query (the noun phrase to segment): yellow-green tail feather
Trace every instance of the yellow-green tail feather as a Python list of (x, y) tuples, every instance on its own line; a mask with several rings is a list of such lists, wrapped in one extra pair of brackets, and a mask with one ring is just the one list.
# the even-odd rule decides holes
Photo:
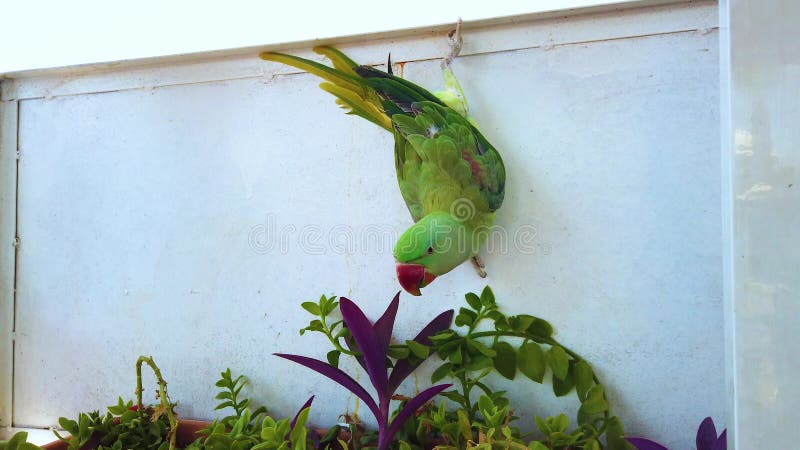
[(259, 55), (261, 59), (285, 64), (306, 71), (326, 80), (319, 87), (337, 97), (337, 104), (355, 114), (368, 120), (380, 126), (388, 131), (392, 130), (391, 120), (383, 111), (381, 101), (376, 92), (359, 77), (353, 69), (357, 64), (337, 50), (329, 47), (316, 47), (314, 51), (330, 59), (334, 66), (333, 68), (316, 62), (290, 55), (271, 52), (263, 52)]

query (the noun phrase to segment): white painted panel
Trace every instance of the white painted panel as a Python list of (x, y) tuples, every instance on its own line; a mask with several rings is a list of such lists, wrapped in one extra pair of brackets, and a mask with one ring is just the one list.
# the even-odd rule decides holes
[(9, 427), (12, 421), (13, 355), (14, 295), (16, 212), (16, 208), (17, 134), (17, 101), (0, 102), (0, 427)]
[[(308, 321), (297, 303), (323, 293), (353, 296), (374, 318), (397, 289), (390, 252), (393, 236), (376, 247), (359, 242), (374, 226), (398, 234), (410, 223), (395, 186), (390, 136), (356, 117), (345, 116), (305, 73), (21, 101), (20, 231), (15, 423), (18, 425), (51, 425), (58, 415), (102, 406), (119, 393), (132, 393), (134, 355), (154, 354), (186, 416), (211, 417), (213, 405), (211, 385), (222, 368), (230, 367), (251, 376), (254, 395), (276, 413), (289, 415), (310, 393), (318, 393), (313, 421), (324, 422), (355, 405), (346, 395), (320, 378), (270, 355), (277, 350), (322, 356), (323, 342), (312, 335), (300, 339), (295, 332)], [(707, 415), (724, 418), (716, 31), (686, 31), (550, 47), (497, 51), (457, 59), (455, 67), (485, 134), (503, 153), (508, 171), (508, 195), (497, 222), (511, 234), (532, 225), (536, 233), (528, 251), (512, 248), (487, 254), (489, 278), (481, 281), (467, 265), (433, 283), (422, 298), (402, 297), (399, 334), (410, 335), (426, 315), (461, 305), (461, 295), (489, 282), (508, 313), (527, 312), (551, 319), (564, 343), (586, 355), (609, 388), (613, 403), (629, 430), (664, 441), (674, 448), (686, 448), (700, 419)], [(549, 413), (575, 404), (550, 401), (546, 388), (521, 384), (511, 389), (523, 417), (521, 426), (531, 428), (533, 414)], [(438, 60), (413, 61), (405, 65), (405, 76), (433, 89), (440, 84)], [(260, 252), (251, 243), (254, 231), (260, 241), (286, 244)], [(335, 245), (351, 232), (355, 247), (340, 252)], [(273, 241), (264, 241), (263, 227), (273, 230)], [(360, 50), (378, 52), (372, 43)]]
[(800, 286), (800, 133), (797, 124), (800, 119), (800, 30), (797, 26), (800, 4), (790, 0), (767, 2), (736, 0), (721, 4), (724, 32), (723, 97), (726, 116), (723, 122), (723, 156), (730, 174), (723, 197), (728, 228), (732, 236), (726, 257), (727, 286), (726, 297), (730, 360), (731, 416), (729, 421), (736, 449), (769, 448), (781, 449), (796, 448), (800, 435), (797, 425), (797, 407), (800, 391), (797, 374), (800, 370), (800, 331), (798, 294)]

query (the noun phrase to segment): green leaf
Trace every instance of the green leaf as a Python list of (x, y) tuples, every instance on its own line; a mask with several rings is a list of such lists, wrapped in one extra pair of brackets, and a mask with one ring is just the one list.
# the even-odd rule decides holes
[(324, 330), (323, 325), (321, 321), (317, 319), (315, 319), (310, 322), (308, 326), (304, 328), (299, 331), (300, 335), (302, 335), (307, 331), (317, 331), (321, 332)]
[(456, 351), (460, 351), (460, 345), (463, 340), (459, 337), (442, 344), (437, 343), (437, 355), (442, 359), (447, 359), (452, 353)]
[(553, 384), (553, 391), (558, 398), (567, 394), (571, 391), (574, 386), (573, 368), (573, 364), (568, 364), (567, 374), (562, 380), (554, 376), (552, 380)]
[(549, 450), (549, 448), (542, 443), (538, 441), (534, 441), (529, 444), (529, 450)]
[(480, 300), (481, 304), (485, 307), (491, 307), (496, 306), (495, 297), (491, 288), (487, 285), (483, 290), (480, 296)]
[(42, 447), (36, 445), (28, 442), (22, 442), (17, 448), (17, 450), (43, 450)]
[(23, 431), (24, 432), (18, 432), (14, 434), (11, 438), (6, 444), (6, 450), (16, 450), (21, 443), (26, 442), (28, 433)]
[(508, 322), (510, 326), (514, 331), (521, 332), (527, 331), (530, 325), (534, 322), (536, 318), (532, 316), (524, 314), (519, 314), (521, 315), (513, 316), (508, 318)]
[(493, 359), (495, 369), (504, 377), (508, 379), (513, 380), (516, 374), (517, 365), (516, 358), (516, 354), (513, 347), (508, 343), (503, 341), (499, 341), (492, 347), (496, 354), (496, 355)]
[(461, 434), (462, 438), (468, 441), (472, 439), (472, 431), (468, 416), (466, 412), (462, 409), (456, 410), (458, 423), (458, 428)]
[(407, 340), (406, 344), (413, 355), (421, 359), (425, 359), (429, 356), (430, 352), (430, 348), (413, 340)]
[(338, 306), (338, 302), (334, 301), (336, 297), (331, 297), (330, 299), (326, 299), (324, 303), (322, 302), (320, 303), (322, 307), (322, 315), (328, 315)]
[(635, 448), (624, 439), (624, 429), (618, 417), (614, 416), (608, 422), (606, 430), (606, 434), (607, 450), (631, 450)]
[(62, 429), (66, 430), (68, 432), (73, 436), (78, 435), (78, 425), (76, 421), (69, 419), (65, 417), (61, 417), (57, 420)]
[(467, 302), (469, 306), (473, 308), (475, 311), (480, 310), (481, 306), (481, 301), (479, 297), (475, 294), (470, 292), (465, 295), (466, 302)]
[(213, 434), (207, 438), (205, 443), (206, 447), (215, 450), (230, 449), (233, 439), (225, 434)]
[(320, 439), (320, 443), (326, 444), (333, 441), (338, 435), (340, 431), (340, 426), (337, 424), (329, 428), (325, 435)]
[(293, 442), (297, 442), (301, 436), (304, 437), (306, 432), (305, 424), (307, 422), (310, 410), (310, 407), (305, 407), (298, 415), (294, 427), (292, 428), (290, 437)]
[(455, 326), (463, 327), (464, 326), (469, 326), (472, 324), (472, 320), (470, 316), (465, 314), (459, 314), (455, 316), (454, 322)]
[(492, 359), (488, 357), (481, 354), (476, 354), (478, 355), (471, 356), (468, 362), (462, 366), (467, 370), (475, 371), (494, 367), (494, 363)]
[(472, 348), (476, 350), (480, 353), (488, 357), (493, 358), (496, 356), (496, 352), (484, 344), (476, 340), (466, 339), (467, 346)]
[(546, 369), (546, 364), (544, 352), (538, 344), (532, 342), (528, 342), (519, 347), (517, 358), (517, 363), (521, 372), (530, 379), (538, 383), (542, 383)]
[(552, 336), (553, 328), (551, 324), (545, 320), (536, 317), (532, 324), (528, 327), (527, 332), (530, 334), (547, 338), (548, 337)]
[(547, 351), (547, 361), (553, 372), (555, 378), (563, 380), (567, 377), (569, 362), (567, 354), (561, 346), (554, 345)]
[(78, 428), (78, 434), (81, 438), (88, 437), (90, 432), (89, 428), (90, 420), (87, 414), (79, 413)]
[(602, 449), (599, 443), (594, 439), (590, 439), (586, 441), (584, 445), (583, 450), (602, 450)]
[(481, 395), (478, 400), (478, 407), (481, 412), (487, 420), (492, 413), (495, 408), (494, 403), (489, 396), (485, 395)]
[(429, 338), (432, 342), (437, 343), (449, 341), (452, 338), (457, 336), (457, 333), (452, 330), (448, 329), (449, 330), (444, 330), (434, 335)]
[(569, 426), (569, 420), (566, 414), (562, 413), (552, 419), (552, 430), (559, 432), (563, 432), (567, 430)]
[(459, 345), (455, 351), (451, 352), (448, 356), (448, 360), (454, 364), (458, 365), (462, 363), (463, 358), (462, 360), (461, 346)]
[(465, 397), (455, 390), (446, 391), (439, 394), (452, 401), (457, 403), (461, 405), (465, 405), (466, 401)]
[(223, 409), (229, 407), (233, 407), (233, 402), (231, 401), (228, 401), (221, 403), (214, 409), (217, 410)]
[(387, 355), (391, 358), (398, 359), (403, 359), (408, 358), (411, 353), (408, 347), (397, 345), (390, 345), (387, 351)]
[(337, 350), (332, 350), (327, 353), (326, 357), (328, 362), (334, 367), (338, 367), (339, 360), (340, 358), (341, 352)]
[(582, 360), (575, 363), (574, 370), (575, 384), (579, 400), (583, 402), (586, 398), (587, 393), (594, 383), (593, 376), (593, 372), (589, 364)]
[(501, 312), (496, 310), (493, 310), (486, 313), (485, 316), (495, 322), (496, 329), (509, 329), (508, 323), (508, 319)]
[(509, 406), (509, 400), (505, 397), (506, 391), (495, 391), (488, 394), (496, 406), (500, 407), (504, 407)]
[(431, 383), (435, 383), (439, 381), (449, 374), (451, 370), (452, 366), (450, 363), (444, 363), (437, 368), (431, 375)]
[(610, 408), (605, 398), (603, 386), (599, 385), (594, 385), (588, 392), (585, 400), (580, 404), (579, 413), (585, 416), (589, 416), (602, 413)]
[(311, 314), (316, 316), (320, 315), (321, 311), (321, 310), (318, 304), (308, 301), (310, 302), (305, 302), (301, 303), (301, 307), (307, 311)]
[(471, 310), (461, 307), (458, 314), (455, 318), (454, 322), (456, 326), (472, 326), (474, 322), (477, 318), (477, 313)]

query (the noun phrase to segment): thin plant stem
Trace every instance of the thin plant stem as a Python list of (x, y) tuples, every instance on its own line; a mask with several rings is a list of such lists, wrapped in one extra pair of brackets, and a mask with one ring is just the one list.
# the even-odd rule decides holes
[(147, 364), (153, 372), (157, 380), (158, 388), (158, 396), (169, 422), (168, 439), (169, 437), (169, 450), (174, 450), (175, 446), (177, 427), (177, 420), (170, 404), (166, 388), (167, 384), (161, 374), (160, 370), (151, 357), (140, 356), (136, 363), (137, 389), (136, 387), (137, 404), (137, 408), (141, 418), (144, 414), (144, 410), (142, 398), (143, 389), (142, 384), (142, 365)]

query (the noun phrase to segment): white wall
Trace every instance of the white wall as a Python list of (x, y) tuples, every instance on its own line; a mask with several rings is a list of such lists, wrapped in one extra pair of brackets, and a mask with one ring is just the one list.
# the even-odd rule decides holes
[[(352, 399), (319, 377), (270, 355), (277, 350), (322, 356), (324, 343), (314, 335), (298, 338), (297, 330), (308, 321), (298, 304), (323, 293), (353, 296), (373, 318), (397, 290), (390, 244), (339, 252), (327, 240), (344, 231), (361, 238), (374, 225), (398, 234), (411, 223), (395, 188), (390, 136), (362, 120), (342, 114), (313, 77), (260, 61), (253, 55), (236, 56), (170, 65), (18, 79), (4, 85), (4, 102), (19, 105), (18, 236), (14, 405), (14, 425), (47, 426), (59, 416), (105, 405), (120, 393), (133, 395), (133, 361), (140, 352), (155, 356), (185, 417), (211, 417), (215, 376), (226, 366), (251, 376), (253, 395), (277, 414), (289, 414), (311, 393), (318, 394), (312, 420), (322, 424), (355, 405)], [(485, 255), (489, 278), (481, 281), (467, 264), (435, 282), (421, 298), (402, 297), (398, 333), (407, 337), (432, 314), (461, 304), (463, 293), (491, 284), (505, 312), (538, 314), (555, 324), (560, 339), (592, 361), (629, 431), (662, 440), (674, 448), (689, 448), (697, 423), (708, 414), (724, 423), (724, 398), (717, 39), (715, 3), (701, 3), (465, 29), (465, 50), (454, 64), (479, 124), (504, 157), (508, 171), (507, 198), (497, 222), (512, 235), (529, 226), (536, 230), (529, 252), (514, 248)], [(441, 84), (437, 59), (447, 41), (439, 34), (361, 42), (343, 47), (359, 61), (379, 63), (390, 50), (395, 60), (405, 62), (404, 77), (434, 89)], [(524, 427), (532, 427), (532, 415), (575, 409), (574, 402), (553, 402), (547, 389), (522, 382), (511, 388)], [(294, 227), (285, 250), (259, 252), (250, 239), (268, 225)], [(322, 232), (319, 255), (298, 239), (303, 229)]]

